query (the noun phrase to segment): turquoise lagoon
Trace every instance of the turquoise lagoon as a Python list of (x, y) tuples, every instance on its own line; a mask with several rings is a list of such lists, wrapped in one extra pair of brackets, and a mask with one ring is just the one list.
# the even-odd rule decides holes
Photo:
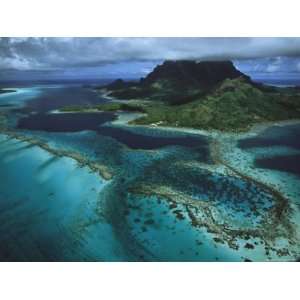
[(0, 174), (1, 178), (0, 191), (1, 226), (0, 233), (1, 245), (0, 255), (2, 260), (23, 261), (58, 261), (97, 260), (101, 261), (120, 260), (126, 260), (130, 259), (122, 249), (122, 247), (114, 237), (114, 233), (112, 228), (98, 211), (101, 202), (98, 196), (108, 183), (87, 167), (80, 167), (75, 160), (65, 157), (57, 157), (40, 148), (24, 142), (1, 135), (0, 140), (1, 144), (0, 155)]
[[(153, 128), (129, 127), (110, 123), (118, 116), (98, 113), (90, 119), (86, 116), (59, 116), (60, 124), (51, 112), (64, 104), (93, 103), (107, 101), (88, 89), (77, 86), (65, 86), (61, 85), (19, 89), (17, 93), (0, 96), (1, 110), (8, 122), (8, 128), (3, 128), (0, 137), (0, 217), (1, 221), (0, 232), (1, 245), (0, 260), (11, 261), (217, 261), (291, 261), (300, 258), (299, 229), (299, 178), (297, 174), (299, 149), (297, 145), (298, 131), (285, 127), (276, 128), (251, 138), (241, 137), (220, 140), (221, 162), (217, 161), (211, 151), (212, 138), (198, 134)], [(293, 172), (280, 170), (276, 163), (270, 167), (261, 164), (260, 159), (275, 159), (287, 155), (294, 166)], [(287, 140), (279, 145), (273, 144), (277, 136), (285, 136)], [(112, 175), (108, 178), (95, 167), (100, 165)], [(262, 143), (261, 137), (272, 137), (272, 145)]]

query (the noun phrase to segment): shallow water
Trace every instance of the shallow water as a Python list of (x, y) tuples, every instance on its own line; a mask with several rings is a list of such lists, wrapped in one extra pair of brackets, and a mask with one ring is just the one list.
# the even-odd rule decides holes
[(29, 87), (25, 88), (20, 88), (14, 89), (17, 91), (16, 92), (0, 94), (0, 103), (3, 107), (6, 105), (13, 107), (19, 108), (24, 106), (26, 102), (27, 102), (38, 97), (42, 94), (40, 88), (36, 87)]
[[(59, 261), (237, 261), (295, 260), (300, 251), (300, 244), (288, 233), (291, 219), (300, 224), (297, 214), (282, 217), (282, 227), (272, 224), (274, 215), (273, 210), (279, 202), (271, 191), (251, 180), (238, 176), (223, 166), (214, 165), (209, 152), (209, 139), (199, 135), (152, 128), (116, 126), (110, 123), (114, 118), (114, 114), (47, 114), (51, 110), (70, 104), (97, 103), (105, 100), (97, 97), (95, 93), (79, 86), (60, 86), (21, 89), (14, 95), (0, 96), (0, 104), (4, 104), (6, 113), (17, 122), (10, 122), (12, 131), (32, 140), (28, 142), (10, 138), (4, 134), (0, 135), (0, 197), (0, 239), (1, 243), (0, 260)], [(277, 169), (288, 165), (286, 161), (278, 165), (258, 165), (285, 155), (291, 162), (289, 172), (297, 173), (299, 127), (280, 128), (276, 127), (254, 138), (238, 141), (238, 147), (232, 142), (227, 153), (232, 164), (238, 168), (244, 168), (247, 175), (264, 167), (269, 171), (256, 177), (266, 180), (275, 178), (277, 173), (272, 168)], [(86, 163), (104, 165), (112, 175), (112, 180), (104, 180), (101, 175), (88, 167)], [(300, 184), (296, 177), (292, 180), (283, 171), (279, 180)], [(277, 236), (275, 241), (271, 241), (268, 236), (274, 231)], [(80, 165), (71, 156), (82, 158)], [(46, 146), (43, 150), (34, 141)]]
[(97, 207), (101, 201), (99, 194), (107, 184), (99, 175), (92, 172), (86, 167), (82, 168), (73, 160), (69, 158), (58, 158), (36, 146), (0, 135), (1, 146), (0, 151), (0, 216), (1, 224), (0, 233), (1, 247), (0, 254), (1, 260), (17, 261), (21, 260), (46, 261), (52, 260), (56, 261), (99, 260), (126, 260), (131, 259), (122, 250), (121, 246), (114, 237), (113, 229), (102, 217), (97, 214)]

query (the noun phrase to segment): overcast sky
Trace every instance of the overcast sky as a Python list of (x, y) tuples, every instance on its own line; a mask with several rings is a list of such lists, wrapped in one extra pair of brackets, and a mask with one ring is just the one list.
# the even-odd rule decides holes
[(81, 78), (114, 78), (119, 77), (132, 78), (144, 76), (153, 69), (155, 65), (166, 59), (226, 60), (233, 60), (236, 66), (243, 71), (251, 75), (262, 74), (273, 76), (288, 76), (300, 78), (300, 38), (0, 38), (0, 80), (29, 79), (53, 79), (68, 78), (72, 79)]

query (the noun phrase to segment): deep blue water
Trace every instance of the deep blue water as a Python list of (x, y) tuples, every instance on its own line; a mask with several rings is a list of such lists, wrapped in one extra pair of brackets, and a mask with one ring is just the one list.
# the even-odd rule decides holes
[(100, 125), (106, 122), (111, 121), (115, 119), (114, 113), (108, 113), (104, 112), (102, 113), (85, 113), (47, 114), (40, 113), (31, 115), (20, 119), (17, 126), (20, 129), (36, 130), (56, 132), (73, 132), (87, 130), (97, 130)]
[(52, 132), (74, 132), (79, 131), (92, 130), (103, 136), (107, 136), (115, 139), (119, 142), (133, 149), (154, 149), (164, 147), (164, 146), (175, 145), (194, 148), (198, 147), (203, 149), (208, 146), (207, 139), (204, 137), (193, 136), (188, 135), (184, 137), (182, 136), (177, 137), (175, 136), (167, 137), (169, 136), (151, 136), (139, 133), (116, 127), (102, 126), (101, 125), (116, 118), (113, 113), (82, 113), (50, 114), (41, 114), (41, 113), (28, 116), (20, 119), (17, 125), (17, 128), (22, 129), (43, 131)]
[(207, 140), (205, 138), (189, 136), (183, 137), (169, 137), (149, 136), (141, 134), (134, 133), (124, 129), (112, 127), (102, 126), (98, 128), (97, 132), (102, 135), (111, 137), (115, 139), (133, 149), (154, 149), (172, 145), (196, 148), (197, 147), (202, 148), (203, 152), (208, 151), (208, 150), (204, 148), (208, 146)]
[(22, 108), (17, 109), (17, 112), (27, 115), (20, 118), (17, 124), (17, 129), (38, 130), (52, 132), (72, 132), (88, 130), (93, 130), (101, 135), (111, 137), (133, 149), (155, 149), (170, 145), (175, 145), (189, 147), (207, 147), (207, 141), (205, 137), (200, 137), (191, 135), (181, 136), (171, 135), (173, 136), (150, 136), (146, 134), (138, 133), (120, 128), (101, 125), (116, 118), (115, 114), (110, 112), (98, 113), (91, 113), (87, 114), (83, 113), (47, 114), (47, 112), (69, 105), (82, 105), (95, 104), (107, 101), (90, 89), (84, 88), (80, 85), (72, 85), (63, 86), (52, 86), (45, 88), (41, 88), (41, 94), (28, 100)]
[(264, 158), (256, 157), (254, 161), (255, 166), (260, 168), (271, 169), (288, 172), (300, 176), (300, 155), (292, 153), (290, 154), (272, 154), (272, 149), (276, 149), (273, 147), (287, 147), (294, 150), (300, 150), (300, 126), (298, 123), (297, 125), (281, 126), (274, 126), (269, 128), (265, 130), (255, 137), (248, 138), (240, 140), (238, 144), (240, 148), (245, 150), (250, 149), (255, 149), (264, 148), (269, 149), (269, 156)]
[(238, 145), (241, 149), (245, 149), (257, 147), (261, 147), (284, 146), (288, 146), (296, 149), (300, 149), (300, 125), (290, 125), (288, 126), (273, 126), (265, 130), (257, 136), (240, 140)]
[(257, 158), (255, 161), (255, 165), (260, 168), (272, 169), (292, 173), (300, 177), (300, 154), (298, 155), (284, 155), (286, 156), (281, 155), (269, 158), (260, 158), (262, 159)]
[(24, 113), (36, 112), (43, 113), (60, 108), (65, 106), (72, 105), (90, 105), (97, 104), (107, 101), (102, 98), (95, 92), (91, 89), (85, 88), (79, 85), (69, 85), (65, 86), (49, 86), (46, 88), (41, 88), (42, 92), (40, 96), (32, 99), (26, 102), (26, 106), (19, 110)]

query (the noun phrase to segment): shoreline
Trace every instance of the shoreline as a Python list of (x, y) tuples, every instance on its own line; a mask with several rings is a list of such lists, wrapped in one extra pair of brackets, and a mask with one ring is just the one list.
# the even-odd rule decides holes
[[(203, 135), (207, 137), (217, 138), (221, 136), (224, 137), (232, 137), (239, 138), (252, 137), (257, 135), (263, 131), (271, 127), (275, 126), (284, 127), (282, 126), (295, 125), (300, 124), (300, 119), (296, 119), (277, 121), (272, 121), (253, 124), (249, 129), (249, 130), (242, 132), (222, 131), (211, 129), (210, 130), (190, 128), (186, 127), (181, 127), (161, 126), (158, 124), (141, 125), (137, 124), (133, 124), (129, 123), (142, 116), (146, 114), (140, 113), (122, 112), (116, 112), (118, 119), (112, 121), (108, 124), (117, 125), (121, 125), (130, 127), (135, 128), (133, 127), (144, 128), (157, 129), (169, 131), (176, 131), (184, 133), (193, 134)], [(129, 120), (122, 118), (121, 114), (128, 114)], [(132, 117), (131, 119), (130, 114)]]
[[(106, 89), (98, 89), (92, 88), (93, 92), (94, 91), (103, 98), (107, 100), (119, 100), (111, 96), (109, 96), (111, 93), (112, 92)], [(120, 101), (122, 101), (121, 99)]]
[(95, 109), (87, 109), (80, 111), (62, 111), (57, 109), (48, 112), (48, 114), (63, 114), (94, 113), (102, 113), (109, 112), (113, 113), (117, 115), (117, 119), (112, 121), (106, 123), (110, 125), (124, 126), (126, 127), (137, 128), (158, 129), (168, 131), (175, 131), (183, 133), (200, 135), (213, 138), (216, 138), (221, 136), (224, 137), (244, 138), (256, 136), (268, 128), (276, 126), (281, 127), (300, 124), (300, 119), (295, 119), (276, 121), (272, 121), (257, 123), (253, 124), (248, 130), (244, 131), (237, 132), (231, 131), (223, 131), (212, 129), (199, 129), (187, 127), (182, 127), (162, 126), (156, 123), (143, 125), (130, 123), (141, 117), (145, 116), (147, 113), (131, 112), (122, 110), (110, 111), (101, 110)]
[[(121, 125), (130, 127), (134, 128), (134, 127), (155, 129), (156, 128), (163, 130), (172, 131), (176, 131), (184, 133), (193, 134), (198, 134), (203, 135), (209, 137), (216, 138), (220, 136), (227, 137), (243, 138), (256, 136), (263, 131), (271, 127), (276, 126), (286, 126), (291, 125), (300, 124), (300, 119), (294, 119), (274, 121), (268, 121), (255, 123), (248, 128), (250, 129), (243, 131), (222, 131), (214, 129), (199, 129), (187, 127), (182, 127), (162, 126), (156, 123), (152, 124), (148, 124), (142, 125), (129, 123), (147, 114), (143, 113), (136, 113), (121, 111), (115, 111), (118, 118), (116, 120), (109, 122), (109, 124), (116, 125)], [(96, 90), (100, 95), (102, 97), (113, 102), (120, 102), (124, 103), (132, 101), (130, 100), (124, 100), (115, 98), (108, 95), (112, 92), (102, 89), (104, 90)], [(128, 114), (128, 121), (126, 118), (122, 118), (122, 114)], [(97, 112), (103, 112), (102, 110)], [(131, 119), (130, 114), (132, 117)]]

